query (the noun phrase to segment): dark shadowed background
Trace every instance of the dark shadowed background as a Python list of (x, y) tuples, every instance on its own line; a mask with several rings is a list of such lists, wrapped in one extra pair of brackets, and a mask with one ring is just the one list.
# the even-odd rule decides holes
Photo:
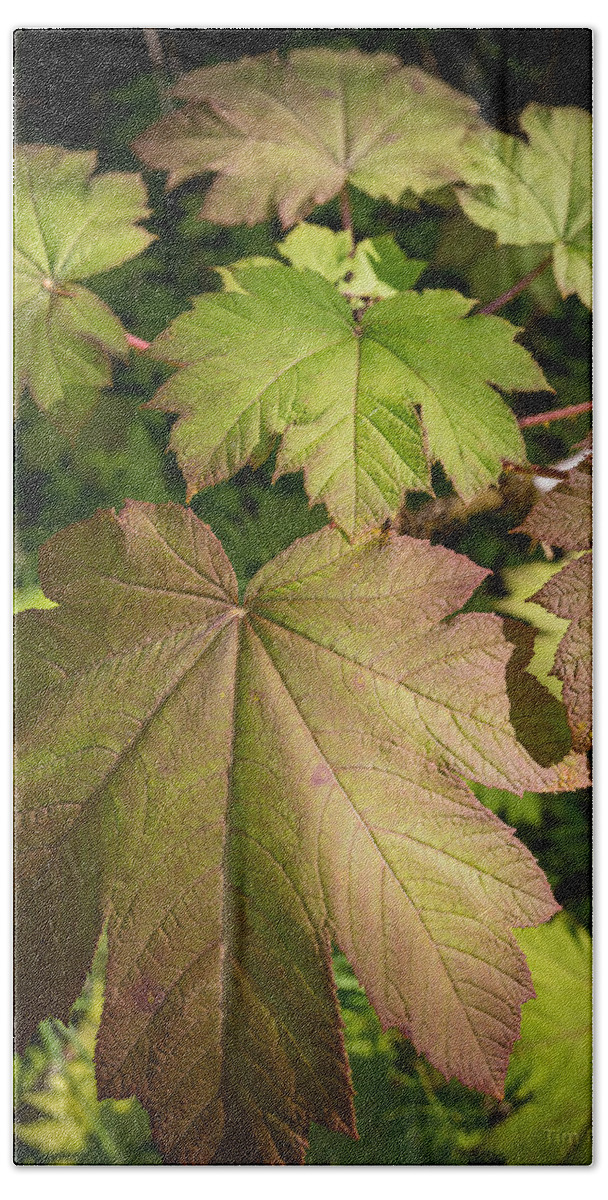
[[(205, 64), (269, 51), (316, 45), (355, 46), (367, 52), (387, 51), (397, 55), (406, 63), (415, 63), (437, 72), (453, 86), (474, 96), (481, 105), (485, 117), (505, 130), (513, 131), (513, 121), (520, 109), (531, 100), (546, 104), (571, 104), (589, 108), (591, 95), (591, 31), (586, 29), (339, 29), (158, 29), (169, 72), (177, 74)], [(98, 146), (99, 126), (108, 119), (112, 106), (111, 91), (128, 85), (136, 76), (151, 70), (151, 61), (142, 29), (20, 29), (15, 35), (16, 97), (16, 129), (18, 140), (56, 142), (69, 147)]]

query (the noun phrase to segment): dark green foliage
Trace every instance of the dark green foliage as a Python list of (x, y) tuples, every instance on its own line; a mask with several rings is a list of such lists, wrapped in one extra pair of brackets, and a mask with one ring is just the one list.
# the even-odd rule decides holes
[(590, 873), (591, 869), (591, 795), (585, 790), (548, 796), (526, 793), (521, 799), (508, 793), (480, 787), (476, 785), (474, 789), (479, 798), (509, 824), (516, 826), (519, 835), (535, 856), (545, 871), (558, 901), (575, 920), (590, 931), (591, 925)]
[(210, 526), (226, 550), (234, 567), (241, 594), (252, 577), (263, 565), (297, 539), (315, 531), (327, 523), (327, 512), (322, 504), (310, 506), (299, 473), (285, 476), (272, 485), (273, 457), (257, 470), (246, 467), (231, 480), (201, 491), (193, 500), (191, 506), (198, 516)]
[(171, 457), (164, 452), (171, 422), (161, 414), (142, 411), (140, 395), (105, 392), (90, 419), (72, 443), (55, 430), (27, 397), (22, 401), (16, 431), (16, 504), (17, 538), (16, 583), (21, 587), (34, 583), (37, 576), (37, 553), (41, 544), (60, 528), (91, 514), (99, 507), (121, 507), (127, 497), (149, 498), (160, 502), (171, 499), (183, 499), (184, 485)]

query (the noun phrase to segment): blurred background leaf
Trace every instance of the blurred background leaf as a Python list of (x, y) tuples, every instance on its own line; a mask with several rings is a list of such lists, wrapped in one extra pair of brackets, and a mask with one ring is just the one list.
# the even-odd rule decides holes
[(493, 1102), (453, 1081), (449, 1083), (420, 1056), (416, 1054), (411, 1043), (394, 1031), (382, 1032), (377, 1018), (344, 956), (337, 952), (334, 956), (334, 971), (344, 1026), (344, 1035), (352, 1072), (359, 1139), (357, 1141), (313, 1125), (306, 1163), (318, 1165), (414, 1165), (418, 1164), (465, 1165), (489, 1124), (488, 1114)]
[(517, 940), (526, 954), (538, 997), (524, 1005), (521, 1037), (514, 1047), (507, 1078), (507, 1099), (501, 1106), (501, 1118), (484, 1139), (483, 1149), (504, 1156), (509, 1164), (561, 1164), (584, 1165), (591, 1163), (591, 942), (587, 933), (561, 913), (547, 925), (517, 932)]
[(52, 1017), (40, 1023), (36, 1039), (15, 1062), (15, 1161), (22, 1165), (154, 1165), (162, 1162), (152, 1143), (148, 1116), (136, 1099), (98, 1101), (93, 1058), (96, 1038), (102, 1011), (107, 953), (106, 940), (102, 936), (86, 983), (72, 1010), (67, 1026)]

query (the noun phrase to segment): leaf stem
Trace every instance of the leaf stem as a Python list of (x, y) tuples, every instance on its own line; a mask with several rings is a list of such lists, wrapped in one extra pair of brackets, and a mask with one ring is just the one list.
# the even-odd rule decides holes
[(511, 471), (531, 476), (539, 476), (543, 478), (555, 479), (559, 481), (564, 479), (568, 473), (568, 468), (562, 469), (556, 467), (544, 466), (529, 463), (521, 464), (515, 463), (508, 460), (503, 460), (503, 467)]
[(162, 73), (166, 73), (166, 66), (164, 53), (158, 29), (154, 28), (143, 28), (144, 38), (150, 59), (155, 69)]
[(126, 340), (128, 344), (136, 350), (144, 351), (150, 348), (151, 343), (132, 334), (126, 331), (125, 332)]
[(592, 402), (591, 401), (564, 407), (520, 418), (518, 424), (520, 428), (525, 428), (531, 426), (547, 424), (554, 421), (574, 417), (592, 409)]
[(490, 315), (498, 310), (518, 295), (543, 272), (552, 261), (552, 257), (549, 256), (544, 259), (532, 270), (509, 289), (495, 299), (479, 309), (475, 315)]
[(174, 109), (167, 92), (167, 83), (169, 75), (159, 30), (155, 28), (143, 28), (143, 35), (151, 62), (159, 95), (159, 99), (163, 115), (168, 115)]
[(351, 235), (353, 246), (352, 254), (354, 253), (355, 243), (352, 213), (348, 192), (348, 185), (346, 180), (339, 194), (342, 227), (344, 231), (348, 231)]

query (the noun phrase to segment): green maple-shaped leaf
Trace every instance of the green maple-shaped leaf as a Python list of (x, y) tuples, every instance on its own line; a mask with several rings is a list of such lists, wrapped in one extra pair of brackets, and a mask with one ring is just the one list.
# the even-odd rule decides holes
[(188, 508), (130, 502), (119, 516), (106, 511), (55, 536), (41, 552), (41, 585), (58, 608), (20, 615), (17, 987), (19, 1022), (27, 1036), (42, 1013), (65, 1011), (78, 993), (102, 924), (108, 920), (107, 996), (95, 1056), (102, 1095), (138, 1097), (150, 1114), (156, 1143), (171, 1162), (300, 1162), (311, 1120), (345, 1132), (353, 1129), (351, 1093), (331, 972), (330, 938), (351, 960), (384, 1026), (398, 1025), (443, 1073), (499, 1096), (523, 1001), (531, 994), (528, 970), (509, 930), (546, 920), (557, 908), (545, 878), (529, 852), (471, 793), (465, 778), (514, 791), (571, 788), (584, 779), (577, 757), (541, 769), (518, 744), (510, 724), (504, 670), (511, 651), (495, 615), (468, 614), (450, 619), (486, 572), (447, 549), (405, 537), (353, 546), (328, 527), (297, 542), (257, 573), (240, 605), (234, 575), (219, 542)]
[(540, 368), (523, 347), (513, 341), (517, 329), (499, 317), (466, 316), (475, 303), (453, 291), (403, 292), (354, 314), (346, 300), (319, 274), (269, 263), (231, 268), (231, 276), (241, 290), (200, 296), (152, 345), (151, 355), (182, 367), (157, 393), (150, 406), (181, 414), (170, 439), (192, 495), (205, 486), (230, 477), (276, 435), (282, 434), (275, 474), (302, 469), (310, 501), (323, 501), (336, 522), (350, 536), (395, 514), (404, 489), (430, 490), (430, 461), (440, 460), (459, 494), (467, 499), (500, 475), (503, 460), (522, 461), (525, 455), (523, 440), (511, 410), (490, 384), (509, 390), (548, 388)]
[(563, 685), (562, 693), (575, 748), (583, 752), (590, 747), (592, 726), (592, 556), (590, 551), (592, 524), (591, 459), (587, 460), (569, 472), (566, 478), (536, 503), (521, 526), (521, 530), (533, 538), (570, 552), (569, 560), (547, 580), (531, 598), (534, 605), (539, 605), (555, 618), (570, 622), (559, 642), (551, 672)]
[(73, 433), (82, 425), (97, 400), (100, 389), (112, 382), (108, 355), (126, 359), (129, 350), (121, 323), (108, 307), (78, 281), (108, 270), (139, 254), (150, 242), (153, 236), (136, 223), (150, 215), (146, 206), (146, 190), (139, 174), (96, 174), (97, 152), (66, 151), (59, 147), (34, 145), (17, 147), (15, 162), (15, 361), (18, 394), (26, 384), (37, 404), (66, 432)]
[(493, 131), (473, 136), (467, 143), (462, 159), (461, 176), (470, 187), (458, 190), (460, 203), (471, 220), (496, 233), (500, 243), (515, 245), (543, 244), (552, 255), (556, 283), (563, 297), (576, 292), (587, 306), (591, 305), (591, 256), (592, 242), (591, 219), (591, 116), (583, 110), (575, 108), (547, 108), (531, 103), (521, 114), (520, 125), (528, 140)]
[(415, 67), (404, 67), (398, 58), (383, 54), (368, 55), (355, 50), (308, 49), (295, 51), (281, 59), (274, 53), (196, 70), (180, 79), (172, 94), (186, 105), (158, 122), (137, 138), (134, 149), (148, 166), (169, 171), (169, 187), (206, 172), (217, 173), (200, 213), (202, 217), (221, 224), (258, 223), (277, 213), (286, 228), (305, 217), (313, 207), (331, 199), (349, 182), (375, 197), (386, 196), (396, 204), (407, 189), (418, 194), (460, 178), (461, 143), (468, 132), (484, 128), (475, 102)]
[[(426, 265), (423, 261), (408, 258), (389, 234), (366, 239), (354, 245), (350, 231), (335, 232), (327, 228), (302, 222), (291, 231), (276, 247), (282, 257), (298, 269), (312, 270), (334, 285), (351, 301), (354, 308), (360, 307), (361, 302), (391, 297), (414, 286)], [(241, 260), (230, 267), (216, 267), (227, 291), (245, 292), (238, 282), (237, 272), (245, 267), (276, 266), (277, 260), (269, 257), (258, 256)]]
[(313, 270), (337, 286), (341, 293), (357, 301), (365, 297), (375, 299), (389, 298), (414, 286), (426, 264), (422, 261), (408, 258), (389, 234), (366, 239), (354, 245), (350, 231), (335, 232), (327, 228), (302, 222), (276, 246), (280, 253), (296, 268)]
[(486, 1138), (485, 1148), (505, 1158), (510, 1165), (588, 1164), (591, 1160), (591, 942), (585, 930), (573, 926), (563, 915), (541, 929), (521, 931), (516, 937), (527, 958), (537, 996), (523, 1007), (521, 1039), (516, 1043), (507, 1078), (507, 1095), (517, 1099), (510, 1113)]

